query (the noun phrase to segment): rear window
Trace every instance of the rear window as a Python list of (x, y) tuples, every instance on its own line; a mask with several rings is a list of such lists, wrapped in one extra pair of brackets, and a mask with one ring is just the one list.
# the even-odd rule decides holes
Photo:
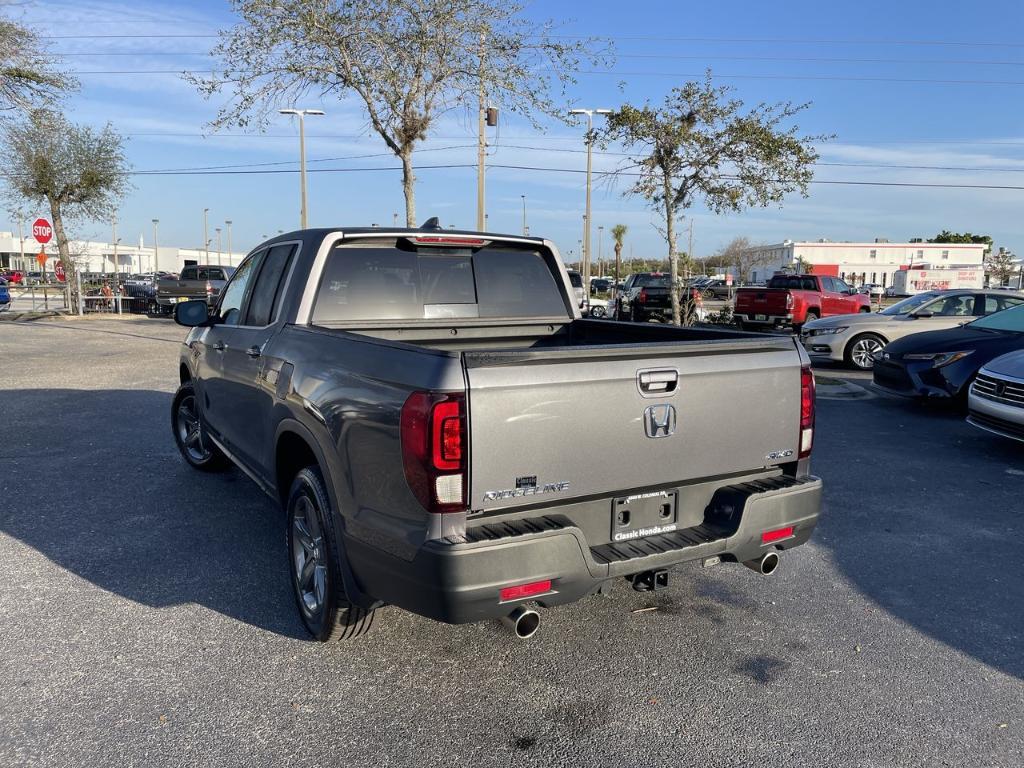
[(812, 278), (795, 276), (779, 276), (771, 278), (767, 287), (772, 288), (798, 290), (817, 291), (817, 286), (816, 281)]
[(670, 284), (671, 276), (667, 275), (637, 274), (633, 284), (634, 287), (668, 287)]
[(334, 249), (325, 265), (312, 315), (312, 323), (323, 324), (373, 320), (416, 320), (450, 318), (548, 317), (568, 315), (567, 310), (554, 275), (539, 252), (514, 249), (486, 248), (473, 253), (469, 250), (443, 248), (406, 250), (389, 243), (369, 243), (356, 246), (340, 246)]

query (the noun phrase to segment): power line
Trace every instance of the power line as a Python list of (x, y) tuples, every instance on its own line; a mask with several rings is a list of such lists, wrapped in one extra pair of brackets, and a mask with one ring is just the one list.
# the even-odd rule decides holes
[[(815, 38), (755, 37), (751, 38), (696, 36), (685, 37), (646, 35), (623, 35), (618, 31), (605, 35), (547, 35), (552, 39), (583, 41), (594, 38), (604, 38), (622, 41), (712, 43), (749, 43), (804, 45), (866, 45), (891, 46), (1024, 48), (1024, 43), (983, 40), (968, 41), (963, 40), (852, 38)], [(163, 39), (186, 38), (196, 39), (217, 38), (218, 34), (205, 32), (200, 33), (112, 34), (40, 35), (41, 39)], [(167, 23), (159, 20), (146, 20), (141, 23)], [(111, 20), (109, 24), (124, 24), (119, 20)], [(90, 23), (109, 23), (100, 21), (91, 21)]]
[[(773, 74), (730, 74), (712, 73), (712, 79), (784, 80), (811, 81), (888, 83), (909, 84), (974, 85), (1003, 86), (1024, 86), (1024, 81), (968, 79), (905, 78), (865, 76)], [(217, 70), (197, 70), (193, 69), (171, 70), (152, 70), (85, 70), (73, 71), (69, 74), (77, 76), (114, 75), (210, 75), (215, 74)], [(688, 79), (701, 79), (705, 73), (693, 73), (605, 70), (581, 70), (575, 74), (626, 77), (676, 77)]]
[[(812, 179), (811, 184), (917, 188), (993, 190), (1014, 191), (1024, 191), (1024, 185), (1005, 185), (884, 181), (868, 181), (824, 179)], [(296, 169), (253, 169), (247, 170), (158, 171), (134, 171), (128, 173), (135, 176), (162, 176), (175, 175), (186, 176), (294, 174), (300, 172)], [(489, 168), (541, 172), (584, 174), (584, 169), (562, 168), (491, 163)], [(327, 168), (308, 169), (310, 173), (346, 173), (369, 172), (389, 172), (403, 170), (400, 166), (381, 167)], [(464, 169), (476, 168), (475, 164), (470, 163), (452, 164), (418, 165), (415, 170)], [(624, 171), (594, 172), (599, 176), (622, 176), (637, 177), (640, 173)], [(725, 179), (735, 179), (736, 177), (726, 175)]]

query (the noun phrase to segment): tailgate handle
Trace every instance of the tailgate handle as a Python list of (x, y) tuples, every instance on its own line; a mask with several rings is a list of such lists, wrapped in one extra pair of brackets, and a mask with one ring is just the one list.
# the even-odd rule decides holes
[(675, 392), (678, 382), (678, 371), (674, 369), (662, 369), (658, 370), (642, 370), (637, 373), (637, 382), (638, 388), (642, 395), (649, 396), (669, 395)]

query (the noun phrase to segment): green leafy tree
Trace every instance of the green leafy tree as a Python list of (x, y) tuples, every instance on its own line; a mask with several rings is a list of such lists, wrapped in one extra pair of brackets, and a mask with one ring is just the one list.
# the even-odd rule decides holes
[(370, 128), (401, 162), (407, 226), (415, 226), (415, 178), (413, 155), (416, 146), (427, 138), (441, 116), (457, 108), (478, 108), (480, 101), (524, 116), (539, 127), (539, 116), (568, 120), (560, 97), (573, 79), (582, 56), (595, 63), (605, 55), (594, 41), (556, 37), (551, 23), (535, 23), (523, 17), (524, 3), (505, 0), (231, 0), (240, 21), (222, 33), (213, 53), (222, 66), (214, 75), (188, 77), (207, 98), (227, 91), (229, 99), (211, 124), (215, 129), (232, 125), (266, 127), (270, 115), (279, 107), (290, 107), (307, 96), (340, 98), (355, 97), (364, 109)]
[[(679, 279), (676, 223), (697, 200), (716, 213), (740, 211), (747, 207), (762, 207), (781, 202), (787, 193), (799, 192), (805, 195), (813, 174), (813, 165), (819, 156), (813, 146), (829, 136), (800, 136), (796, 126), (782, 127), (809, 105), (762, 103), (745, 112), (742, 101), (730, 97), (731, 87), (714, 87), (710, 71), (701, 82), (690, 82), (671, 91), (661, 107), (624, 105), (607, 117), (604, 140), (621, 143), (634, 152), (627, 166), (639, 174), (626, 193), (643, 197), (661, 217), (673, 282)], [(679, 325), (681, 316), (678, 292), (673, 292), (673, 320)]]
[(612, 227), (611, 232), (614, 242), (615, 264), (615, 271), (614, 275), (616, 283), (620, 280), (621, 264), (621, 255), (624, 245), (624, 238), (628, 231), (627, 225), (621, 224), (617, 224)]
[(17, 210), (47, 206), (51, 216), (60, 260), (69, 274), (75, 269), (69, 241), (68, 226), (73, 221), (107, 219), (114, 213), (117, 204), (129, 188), (128, 176), (129, 166), (125, 158), (122, 138), (110, 124), (99, 130), (70, 123), (59, 113), (36, 109), (26, 117), (5, 126), (0, 143), (6, 161), (0, 168), (0, 177), (5, 183), (4, 193), (11, 208)]
[(8, 19), (0, 19), (0, 111), (8, 112), (36, 107), (59, 100), (65, 93), (77, 88), (77, 82), (71, 77), (55, 68), (38, 35), (28, 28)]

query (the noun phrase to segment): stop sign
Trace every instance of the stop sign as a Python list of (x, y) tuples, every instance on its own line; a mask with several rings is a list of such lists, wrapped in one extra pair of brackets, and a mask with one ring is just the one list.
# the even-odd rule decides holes
[(32, 230), (33, 236), (39, 243), (44, 245), (48, 243), (52, 238), (53, 231), (50, 222), (44, 218), (38, 218), (33, 224)]
[(62, 261), (57, 261), (54, 266), (54, 274), (57, 280), (63, 283), (66, 279), (66, 275)]

